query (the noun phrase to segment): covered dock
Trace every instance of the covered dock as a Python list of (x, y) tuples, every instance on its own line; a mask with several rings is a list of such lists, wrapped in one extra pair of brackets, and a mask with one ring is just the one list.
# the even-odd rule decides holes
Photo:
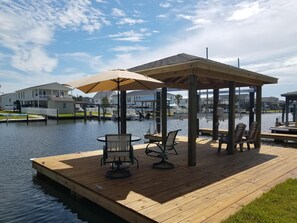
[[(255, 90), (250, 93), (250, 123), (254, 122), (254, 107), (256, 111), (256, 120), (259, 124), (259, 129), (256, 142), (256, 147), (260, 149), (261, 118), (262, 96), (262, 86), (266, 84), (273, 84), (277, 83), (277, 78), (272, 77), (221, 63), (211, 60), (183, 53), (131, 68), (129, 70), (146, 75), (164, 82), (167, 86), (162, 88), (161, 96), (161, 133), (164, 141), (167, 134), (167, 126), (166, 103), (167, 87), (182, 89), (187, 89), (189, 93), (188, 108), (188, 166), (196, 166), (196, 148), (197, 126), (197, 90), (202, 89), (213, 89), (213, 96), (214, 100), (213, 107), (213, 140), (218, 139), (218, 109), (219, 89), (224, 88), (229, 88), (229, 106), (228, 129), (229, 136), (228, 149), (229, 154), (234, 154), (235, 110), (235, 87), (250, 87)], [(123, 124), (122, 129), (123, 134), (126, 130)], [(255, 94), (256, 92), (256, 106), (254, 103)], [(125, 95), (123, 94), (123, 102)]]

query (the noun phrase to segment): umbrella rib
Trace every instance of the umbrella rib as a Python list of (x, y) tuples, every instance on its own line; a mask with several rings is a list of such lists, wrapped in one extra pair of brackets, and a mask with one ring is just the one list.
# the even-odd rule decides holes
[(99, 84), (102, 82), (98, 82), (96, 83), (87, 91), (85, 92), (88, 93), (93, 89)]
[(137, 80), (135, 80), (135, 81), (147, 89), (152, 90), (153, 88), (148, 87), (141, 82)]

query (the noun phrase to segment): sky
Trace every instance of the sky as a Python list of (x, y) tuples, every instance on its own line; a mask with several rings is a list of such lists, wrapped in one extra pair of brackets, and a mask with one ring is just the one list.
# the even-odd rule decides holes
[(263, 96), (271, 96), (280, 97), (280, 94), (297, 90), (297, 0), (291, 0), (282, 1), (276, 0), (223, 0), (195, 0), (152, 0), (148, 1), (134, 0), (28, 0), (0, 0), (0, 93), (8, 93), (28, 87), (54, 82), (64, 83), (104, 71), (118, 68), (125, 69), (181, 53), (189, 54), (205, 58), (207, 46), (209, 59), (235, 66), (239, 57), (241, 68), (265, 74), (279, 79), (277, 85), (264, 85), (263, 90)]

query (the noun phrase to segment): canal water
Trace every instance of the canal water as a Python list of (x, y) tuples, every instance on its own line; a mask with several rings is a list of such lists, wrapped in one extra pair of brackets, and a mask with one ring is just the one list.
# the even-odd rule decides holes
[[(102, 148), (103, 144), (98, 142), (96, 138), (107, 133), (117, 133), (117, 123), (113, 121), (88, 121), (78, 120), (74, 121), (70, 120), (57, 122), (49, 120), (47, 124), (35, 122), (27, 124), (25, 123), (0, 123), (0, 222), (125, 222), (114, 215), (85, 200), (71, 196), (69, 192), (58, 185), (54, 185), (46, 179), (36, 177), (36, 172), (31, 166), (30, 158), (32, 158), (94, 150)], [(155, 126), (153, 120), (146, 120), (142, 121), (127, 121), (127, 132), (143, 137), (149, 129), (153, 132)], [(188, 123), (187, 119), (168, 119), (168, 131), (175, 129), (182, 129), (179, 135), (187, 135), (187, 129)], [(276, 118), (280, 118), (280, 114), (264, 114), (262, 117), (263, 123), (262, 130), (268, 132), (270, 127), (274, 125)], [(212, 122), (202, 118), (200, 121), (200, 128), (208, 128), (212, 126)], [(244, 116), (240, 119), (236, 119), (236, 123), (241, 122), (248, 124), (248, 116)], [(220, 129), (226, 129), (228, 125), (227, 119), (223, 122), (220, 122)]]

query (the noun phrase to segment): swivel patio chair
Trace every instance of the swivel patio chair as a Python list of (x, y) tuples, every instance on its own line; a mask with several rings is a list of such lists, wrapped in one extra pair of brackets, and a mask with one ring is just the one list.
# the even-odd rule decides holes
[[(245, 132), (246, 125), (242, 123), (240, 123), (236, 125), (235, 134), (235, 140), (234, 138), (235, 146), (235, 150), (237, 146), (239, 143), (240, 147), (240, 151), (244, 150), (243, 149), (243, 136)], [(229, 139), (229, 135), (221, 135), (220, 140), (219, 138), (219, 143), (218, 152), (222, 151), (221, 150), (221, 147), (224, 143), (228, 145)]]
[[(170, 131), (167, 136), (164, 144), (163, 145), (161, 141), (157, 142), (152, 142), (147, 145), (145, 151), (146, 155), (150, 156), (155, 157), (161, 158), (161, 161), (153, 164), (154, 169), (155, 168), (162, 169), (169, 169), (174, 168), (174, 164), (170, 163), (166, 160), (168, 159), (168, 155), (172, 154), (174, 155), (178, 155), (178, 154), (175, 147), (177, 144), (176, 139), (177, 133), (182, 129), (177, 129), (179, 130)], [(148, 147), (152, 144), (156, 144), (156, 147), (150, 148)]]
[(103, 163), (105, 165), (108, 163), (112, 164), (111, 165), (111, 170), (107, 171), (106, 173), (106, 177), (111, 178), (122, 178), (131, 176), (131, 172), (126, 168), (128, 167), (123, 167), (123, 163), (134, 164), (134, 161), (138, 162), (137, 163), (137, 167), (139, 167), (139, 165), (138, 161), (135, 157), (133, 151), (133, 147), (131, 144), (131, 134), (109, 134), (105, 135), (105, 146), (103, 150), (103, 156), (101, 160), (101, 167)]

